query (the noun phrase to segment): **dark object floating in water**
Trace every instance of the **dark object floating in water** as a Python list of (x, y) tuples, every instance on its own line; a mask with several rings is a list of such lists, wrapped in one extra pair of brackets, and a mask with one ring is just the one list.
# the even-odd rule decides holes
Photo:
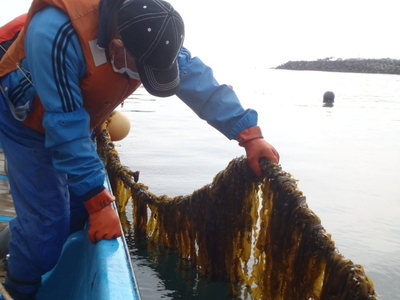
[(323, 98), (323, 107), (333, 107), (334, 100), (335, 96), (333, 92), (332, 91), (328, 91), (324, 93)]
[(334, 101), (335, 95), (332, 91), (328, 91), (324, 93), (323, 98), (323, 103), (333, 103)]

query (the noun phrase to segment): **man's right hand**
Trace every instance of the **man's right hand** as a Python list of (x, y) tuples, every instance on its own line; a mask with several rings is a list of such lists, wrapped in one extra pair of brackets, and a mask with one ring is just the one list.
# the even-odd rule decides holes
[(262, 177), (262, 172), (259, 163), (260, 158), (266, 157), (264, 158), (275, 163), (279, 163), (279, 154), (275, 148), (264, 140), (260, 127), (255, 126), (241, 132), (237, 137), (240, 146), (244, 147), (246, 152), (248, 162), (251, 168), (257, 177)]

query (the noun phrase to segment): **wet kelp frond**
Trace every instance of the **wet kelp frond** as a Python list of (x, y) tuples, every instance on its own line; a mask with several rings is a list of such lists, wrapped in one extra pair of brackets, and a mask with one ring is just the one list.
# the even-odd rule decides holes
[(137, 174), (121, 166), (116, 150), (108, 138), (107, 131), (103, 132), (97, 139), (99, 152), (104, 159), (114, 193), (117, 199), (120, 212), (124, 211), (129, 199), (132, 198), (134, 231), (144, 235), (153, 245), (161, 245), (178, 252), (181, 258), (191, 262), (200, 274), (212, 279), (226, 280), (234, 284), (240, 282), (248, 286), (253, 299), (304, 299), (308, 300), (329, 299), (351, 300), (362, 299), (377, 299), (372, 282), (366, 275), (362, 267), (345, 258), (339, 253), (329, 235), (322, 226), (319, 218), (308, 207), (304, 195), (299, 191), (295, 180), (278, 165), (268, 162), (260, 163), (264, 173), (262, 180), (255, 177), (244, 157), (233, 159), (225, 169), (216, 175), (211, 183), (197, 190), (190, 195), (171, 198), (164, 196), (159, 197), (152, 194), (146, 186), (137, 182)]
[[(291, 175), (281, 170), (280, 166), (265, 161), (262, 165), (265, 177), (260, 187), (262, 194), (262, 206), (260, 216), (260, 233), (255, 243), (255, 264), (253, 268), (253, 276), (257, 278), (258, 292), (262, 294), (262, 299), (377, 299), (372, 282), (365, 274), (363, 267), (345, 259), (337, 250), (330, 236), (321, 225), (321, 221), (308, 207), (304, 195), (298, 190), (296, 182)], [(276, 293), (282, 296), (277, 298)]]

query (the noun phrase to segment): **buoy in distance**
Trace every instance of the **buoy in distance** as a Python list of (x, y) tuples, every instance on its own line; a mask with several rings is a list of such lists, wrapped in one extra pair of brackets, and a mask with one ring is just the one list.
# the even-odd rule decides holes
[(332, 91), (328, 91), (324, 93), (323, 98), (323, 103), (333, 103), (334, 101), (335, 95)]

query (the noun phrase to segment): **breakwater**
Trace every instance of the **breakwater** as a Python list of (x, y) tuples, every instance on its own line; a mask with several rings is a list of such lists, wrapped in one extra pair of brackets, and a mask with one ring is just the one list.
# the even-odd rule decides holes
[(387, 58), (383, 59), (340, 59), (332, 60), (330, 57), (325, 59), (320, 59), (313, 61), (290, 61), (282, 64), (274, 69), (297, 70), (320, 71), (337, 72), (366, 73), (393, 74), (400, 75), (400, 60)]

